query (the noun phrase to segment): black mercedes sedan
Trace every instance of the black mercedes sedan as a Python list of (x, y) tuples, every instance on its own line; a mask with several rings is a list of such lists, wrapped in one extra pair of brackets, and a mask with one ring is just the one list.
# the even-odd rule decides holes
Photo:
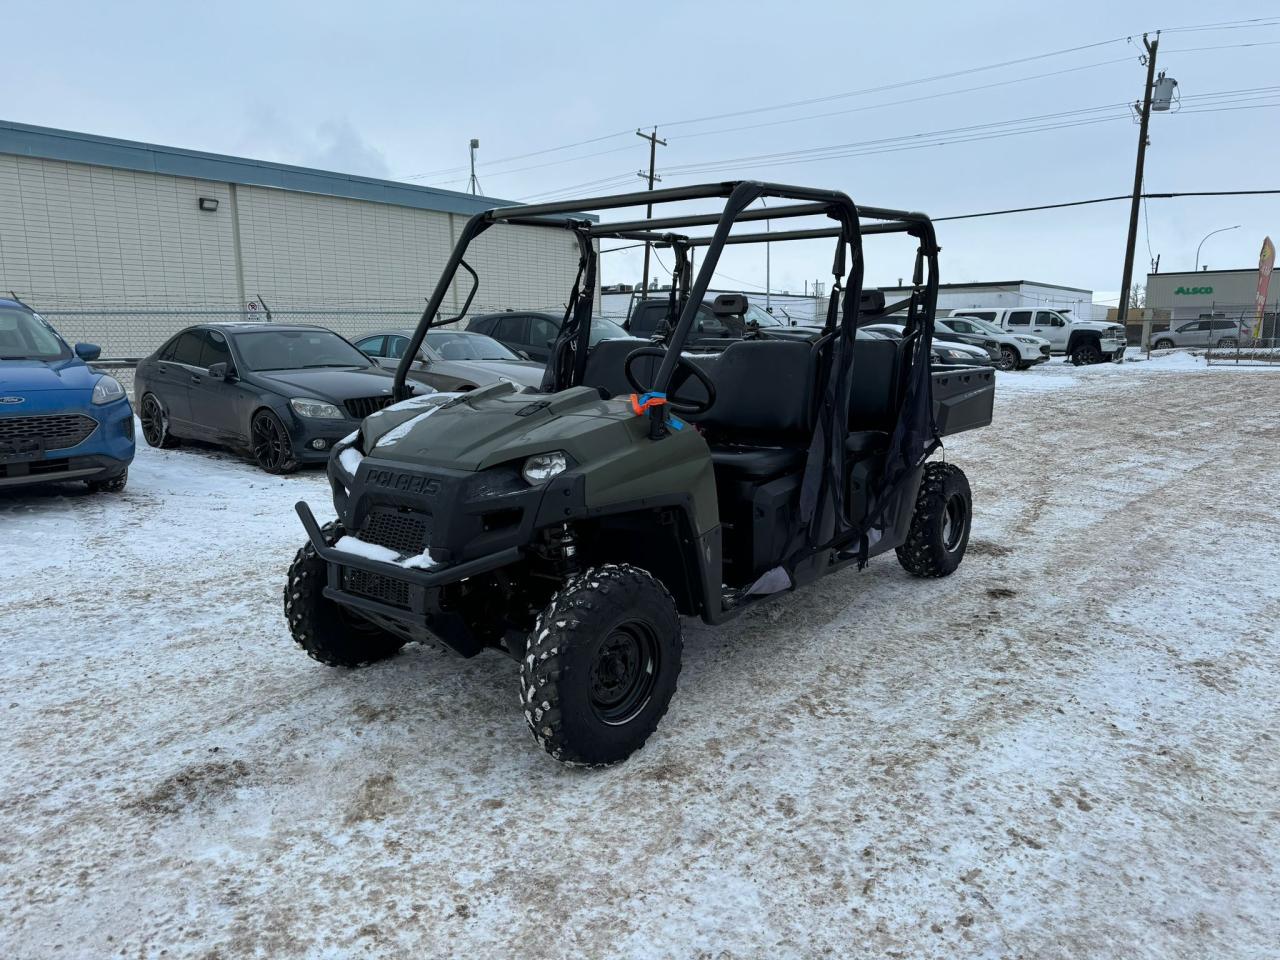
[[(200, 440), (250, 452), (260, 467), (271, 473), (289, 473), (303, 463), (327, 460), (334, 442), (357, 429), (362, 418), (392, 403), (393, 373), (382, 370), (342, 336), (319, 326), (266, 323), (209, 323), (184, 329), (138, 365), (133, 389), (145, 441), (153, 447), (174, 447), (181, 438)], [(417, 383), (415, 393), (432, 393), (431, 387)]]

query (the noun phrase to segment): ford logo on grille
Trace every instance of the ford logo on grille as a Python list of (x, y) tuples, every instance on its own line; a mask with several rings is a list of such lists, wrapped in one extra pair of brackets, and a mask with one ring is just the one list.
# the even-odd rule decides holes
[(25, 398), (16, 396), (4, 396), (0, 398), (0, 404), (16, 404), (24, 402)]

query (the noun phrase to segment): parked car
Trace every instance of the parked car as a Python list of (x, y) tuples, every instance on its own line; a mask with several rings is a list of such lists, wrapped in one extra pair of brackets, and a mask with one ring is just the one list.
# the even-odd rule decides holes
[[(541, 385), (545, 364), (526, 360), (489, 336), (468, 330), (430, 330), (410, 369), (408, 377), (442, 391), (468, 391), (487, 384), (502, 381), (535, 388)], [(356, 341), (356, 346), (383, 368), (394, 372), (410, 342), (413, 330), (376, 333)]]
[(84, 480), (91, 491), (119, 492), (124, 489), (135, 450), (133, 411), (124, 388), (115, 378), (87, 366), (101, 354), (98, 346), (81, 342), (72, 347), (40, 315), (17, 299), (0, 298), (0, 489), (59, 481)]
[(1233, 348), (1251, 335), (1248, 321), (1206, 317), (1197, 320), (1172, 324), (1169, 330), (1153, 335), (1153, 349), (1166, 349), (1176, 347), (1198, 347)]
[(953, 316), (942, 320), (935, 320), (935, 328), (943, 326), (961, 336), (974, 335), (985, 336), (995, 341), (999, 350), (999, 356), (996, 360), (996, 367), (1003, 371), (1021, 370), (1050, 360), (1051, 344), (1044, 338), (1018, 333), (1010, 333), (984, 320), (971, 316)]
[[(939, 342), (935, 340), (932, 344), (931, 365), (936, 366), (993, 366), (988, 350), (983, 348), (960, 342)], [(905, 336), (905, 327), (899, 323), (883, 322), (858, 327), (858, 334), (866, 332), (884, 336), (897, 340)]]
[[(181, 438), (202, 440), (250, 452), (262, 470), (278, 474), (292, 472), (302, 463), (326, 461), (335, 442), (356, 430), (364, 417), (392, 403), (393, 374), (383, 370), (340, 335), (319, 326), (265, 323), (210, 323), (184, 329), (138, 365), (134, 381), (144, 439), (153, 447), (172, 447)], [(434, 393), (429, 386), (418, 385), (417, 393)]]
[[(467, 323), (467, 330), (488, 335), (513, 351), (524, 354), (526, 358), (545, 363), (563, 320), (563, 316), (548, 312), (518, 311), (507, 311), (474, 317)], [(615, 323), (604, 318), (593, 317), (590, 334), (590, 345), (594, 345), (602, 340), (627, 338), (628, 333)]]
[(934, 340), (946, 343), (963, 343), (983, 349), (992, 363), (998, 366), (1002, 359), (999, 341), (991, 335), (981, 331), (973, 332), (962, 332), (949, 326), (942, 318), (935, 318), (934, 333)]
[[(691, 346), (705, 340), (741, 340), (748, 331), (761, 331), (767, 335), (793, 329), (790, 324), (756, 304), (748, 302), (746, 296), (730, 294), (704, 300), (699, 306), (691, 333)], [(652, 337), (669, 310), (669, 298), (657, 297), (634, 302), (625, 326), (631, 336), (646, 339)], [(741, 313), (736, 314), (717, 313), (714, 308), (716, 300), (740, 296)]]
[(1051, 353), (1066, 356), (1077, 366), (1108, 361), (1121, 362), (1127, 343), (1124, 327), (1118, 323), (1080, 320), (1071, 317), (1067, 311), (1013, 308), (991, 308), (971, 309), (953, 310), (948, 320), (960, 317), (978, 318), (989, 322), (1011, 333), (1037, 336), (1049, 341)]

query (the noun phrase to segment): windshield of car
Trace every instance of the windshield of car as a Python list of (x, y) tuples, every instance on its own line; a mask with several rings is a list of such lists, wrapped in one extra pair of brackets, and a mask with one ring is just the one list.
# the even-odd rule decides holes
[(427, 346), (444, 360), (518, 360), (521, 358), (497, 341), (486, 335), (470, 332), (448, 331), (428, 332), (425, 339)]
[(980, 330), (989, 334), (1002, 335), (1007, 332), (990, 322), (973, 316), (966, 316), (962, 318)]
[(37, 314), (17, 307), (0, 307), (0, 360), (56, 360), (69, 358), (72, 354), (70, 348), (45, 320)]
[(749, 303), (743, 315), (745, 323), (754, 323), (762, 327), (770, 327), (785, 326), (784, 322), (764, 309), (753, 303)]
[(602, 340), (617, 339), (627, 339), (630, 335), (627, 331), (615, 322), (603, 317), (592, 317), (591, 322), (591, 329), (589, 337), (589, 344), (594, 345)]
[(351, 367), (368, 368), (373, 364), (363, 353), (334, 332), (318, 330), (292, 330), (283, 328), (279, 330), (246, 332), (233, 335), (245, 367), (253, 371), (288, 370), (328, 367)]

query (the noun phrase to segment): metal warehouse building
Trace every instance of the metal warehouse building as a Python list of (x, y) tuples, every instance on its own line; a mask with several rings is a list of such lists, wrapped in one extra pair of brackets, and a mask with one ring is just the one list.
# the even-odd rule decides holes
[[(135, 358), (152, 352), (168, 334), (190, 323), (212, 319), (262, 318), (267, 307), (276, 321), (320, 322), (348, 335), (386, 326), (411, 325), (421, 312), (466, 217), (506, 201), (408, 184), (0, 121), (0, 296), (11, 290), (51, 319), (68, 339), (100, 343), (104, 358)], [(572, 236), (503, 225), (490, 230), (473, 243), (468, 260), (482, 279), (471, 313), (507, 308), (558, 309), (567, 297), (579, 261)], [(461, 307), (470, 286), (459, 281), (447, 306)]]

